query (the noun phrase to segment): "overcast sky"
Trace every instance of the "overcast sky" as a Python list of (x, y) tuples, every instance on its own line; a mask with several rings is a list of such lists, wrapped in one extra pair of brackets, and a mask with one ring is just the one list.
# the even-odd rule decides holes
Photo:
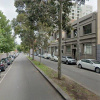
[[(4, 14), (7, 18), (7, 19), (12, 20), (14, 18), (16, 18), (17, 14), (15, 11), (16, 11), (16, 8), (14, 6), (14, 0), (0, 0), (0, 9)], [(93, 11), (96, 11), (97, 9), (97, 0), (88, 0), (90, 1), (86, 3), (89, 5), (92, 5), (93, 7)], [(16, 40), (19, 45), (21, 41), (18, 37)]]

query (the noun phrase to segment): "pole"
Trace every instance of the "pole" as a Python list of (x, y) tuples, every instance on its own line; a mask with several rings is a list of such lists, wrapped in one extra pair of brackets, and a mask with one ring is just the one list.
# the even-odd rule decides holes
[(77, 19), (77, 60), (80, 60), (80, 36), (79, 23), (79, 19)]
[(62, 41), (62, 0), (58, 0), (60, 1), (60, 8), (59, 21), (60, 22), (59, 25), (59, 37), (58, 50), (58, 79), (61, 79), (61, 55), (62, 43), (61, 45)]

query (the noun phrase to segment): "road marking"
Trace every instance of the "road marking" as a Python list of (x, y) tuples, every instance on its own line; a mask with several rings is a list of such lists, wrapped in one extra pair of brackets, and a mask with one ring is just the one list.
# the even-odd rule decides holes
[[(12, 67), (12, 64), (6, 73), (5, 73), (3, 78), (1, 79), (0, 84), (1, 84), (5, 77), (8, 73)], [(1, 75), (2, 75), (2, 74), (1, 73)]]

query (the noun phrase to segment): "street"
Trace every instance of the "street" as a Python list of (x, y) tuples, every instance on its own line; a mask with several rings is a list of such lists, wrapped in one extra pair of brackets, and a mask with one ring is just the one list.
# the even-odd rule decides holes
[[(77, 65), (70, 65), (62, 64), (62, 73), (69, 77), (73, 80), (82, 85), (93, 92), (100, 96), (100, 74), (96, 73), (93, 71), (88, 70), (84, 69), (81, 69), (77, 68)], [(49, 67), (53, 68), (53, 69), (57, 70), (58, 62), (51, 61), (47, 59), (42, 58), (42, 63), (48, 66)], [(35, 56), (35, 58), (38, 62), (39, 61), (39, 57)]]
[(20, 54), (15, 60), (12, 65), (9, 66), (6, 71), (1, 73), (0, 84), (0, 100), (63, 100), (62, 98), (54, 89), (44, 78), (33, 66), (30, 62), (26, 57), (24, 54)]

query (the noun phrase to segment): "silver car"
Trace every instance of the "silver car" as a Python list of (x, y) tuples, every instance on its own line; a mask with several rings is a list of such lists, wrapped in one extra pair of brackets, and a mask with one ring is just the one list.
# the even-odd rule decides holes
[(62, 56), (61, 60), (63, 61), (61, 62), (68, 64), (66, 65), (71, 64), (76, 64), (76, 60), (71, 57), (67, 56)]

